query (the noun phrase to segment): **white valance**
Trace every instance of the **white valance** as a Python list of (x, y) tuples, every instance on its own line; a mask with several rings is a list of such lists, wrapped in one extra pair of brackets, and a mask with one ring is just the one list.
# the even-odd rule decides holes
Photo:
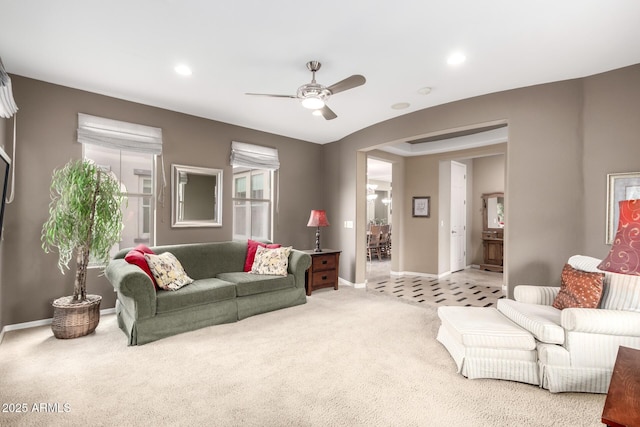
[(11, 80), (8, 74), (5, 69), (1, 59), (0, 60), (0, 117), (5, 118), (10, 118), (17, 112), (18, 108), (14, 100), (12, 90), (12, 85)]
[(233, 166), (247, 167), (253, 169), (278, 170), (280, 165), (278, 154), (278, 149), (246, 143), (232, 141), (230, 164)]
[(162, 155), (162, 129), (158, 128), (115, 120), (78, 113), (78, 142), (85, 144), (89, 144), (98, 145), (110, 148), (144, 153), (158, 155)]

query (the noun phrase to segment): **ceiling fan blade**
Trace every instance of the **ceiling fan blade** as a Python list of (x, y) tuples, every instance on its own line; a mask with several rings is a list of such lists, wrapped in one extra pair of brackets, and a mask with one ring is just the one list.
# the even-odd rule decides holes
[(337, 116), (326, 104), (324, 107), (320, 109), (320, 111), (323, 117), (327, 120), (331, 120), (337, 118)]
[(290, 98), (297, 99), (297, 96), (293, 95), (284, 95), (272, 94), (252, 93), (245, 93), (245, 95), (258, 96), (274, 97), (281, 98)]
[(353, 75), (326, 88), (331, 91), (332, 94), (334, 94), (357, 87), (363, 85), (366, 81), (365, 77), (361, 75)]

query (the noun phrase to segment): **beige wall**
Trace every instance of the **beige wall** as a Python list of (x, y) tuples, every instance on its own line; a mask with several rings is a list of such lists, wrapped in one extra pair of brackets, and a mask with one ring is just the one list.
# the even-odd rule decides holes
[[(163, 128), (165, 172), (169, 183), (171, 163), (223, 169), (223, 228), (172, 229), (170, 209), (171, 192), (169, 186), (164, 190), (165, 203), (157, 210), (157, 244), (230, 240), (232, 235), (231, 170), (229, 165), (230, 145), (232, 140), (247, 142), (278, 148), (281, 162), (279, 210), (274, 229), (274, 241), (302, 248), (314, 247), (314, 232), (306, 227), (309, 212), (321, 202), (321, 182), (316, 177), (322, 177), (321, 146), (315, 144), (143, 105), (12, 75), (14, 96), (19, 107), (17, 155), (16, 200), (6, 210), (1, 279), (1, 325), (13, 324), (52, 317), (50, 305), (53, 299), (71, 293), (74, 274), (61, 275), (56, 268), (57, 255), (44, 253), (40, 246), (40, 232), (48, 211), (50, 178), (53, 169), (64, 165), (70, 158), (81, 158), (82, 148), (76, 141), (77, 116), (79, 112)], [(98, 271), (93, 270), (89, 276), (88, 292), (103, 295), (102, 308), (113, 307), (115, 302), (113, 289), (104, 277), (98, 277)]]
[[(450, 199), (449, 195), (450, 185), (450, 161), (456, 161), (467, 165), (468, 187), (472, 185), (474, 174), (471, 159), (480, 156), (493, 155), (506, 152), (506, 144), (497, 144), (491, 146), (432, 155), (411, 157), (406, 159), (406, 171), (404, 201), (405, 209), (403, 234), (398, 242), (404, 249), (405, 256), (401, 261), (402, 271), (409, 272), (433, 274), (442, 274), (450, 271)], [(413, 196), (431, 196), (431, 218), (413, 218), (411, 207)], [(472, 214), (470, 204), (467, 214), (467, 224), (470, 224)], [(469, 232), (467, 238), (472, 238)]]
[(585, 212), (584, 242), (584, 250), (586, 254), (606, 255), (610, 246), (605, 245), (606, 180), (609, 173), (640, 172), (640, 65), (587, 78), (584, 82), (584, 144), (582, 156), (584, 173), (583, 204), (575, 208)]
[[(339, 221), (356, 219), (356, 153), (369, 147), (469, 126), (504, 120), (509, 124), (508, 151), (506, 157), (506, 194), (505, 279), (511, 289), (517, 283), (558, 284), (561, 267), (570, 255), (580, 253), (601, 257), (606, 256), (607, 248), (603, 243), (605, 183), (606, 172), (636, 169), (639, 146), (637, 139), (639, 122), (632, 113), (640, 111), (640, 64), (597, 76), (529, 87), (482, 96), (422, 110), (368, 127), (332, 144), (327, 144), (324, 151), (325, 175), (329, 177), (325, 193), (327, 207), (333, 211)], [(406, 270), (417, 268), (426, 273), (436, 272), (437, 235), (434, 222), (411, 220), (409, 210), (403, 236), (417, 236), (415, 244), (405, 238)], [(418, 160), (408, 160), (404, 206), (408, 210), (411, 194), (436, 194), (438, 175), (435, 162), (415, 170), (410, 165)], [(328, 234), (330, 245), (343, 250), (340, 277), (353, 282), (355, 276), (355, 232), (349, 229), (332, 228)], [(437, 197), (432, 208), (438, 212)]]

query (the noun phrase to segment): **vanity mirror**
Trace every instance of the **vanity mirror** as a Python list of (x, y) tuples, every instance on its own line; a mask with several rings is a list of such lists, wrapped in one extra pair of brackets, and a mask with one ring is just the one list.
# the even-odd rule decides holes
[(482, 195), (483, 225), (482, 237), (484, 257), (484, 262), (480, 267), (484, 270), (503, 272), (503, 240), (505, 223), (504, 210), (504, 193), (488, 193)]
[(172, 185), (172, 227), (217, 227), (222, 226), (222, 169), (216, 169), (173, 164), (171, 177)]

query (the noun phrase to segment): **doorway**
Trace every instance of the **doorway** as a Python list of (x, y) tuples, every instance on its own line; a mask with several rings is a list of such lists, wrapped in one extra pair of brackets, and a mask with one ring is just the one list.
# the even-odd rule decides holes
[(466, 242), (467, 238), (466, 229), (466, 219), (467, 177), (467, 168), (465, 164), (453, 161), (451, 163), (451, 210), (450, 261), (450, 269), (451, 273), (466, 269)]
[(366, 205), (366, 268), (365, 279), (368, 281), (378, 277), (389, 277), (391, 270), (392, 246), (393, 209), (392, 172), (393, 167), (391, 162), (367, 156)]

